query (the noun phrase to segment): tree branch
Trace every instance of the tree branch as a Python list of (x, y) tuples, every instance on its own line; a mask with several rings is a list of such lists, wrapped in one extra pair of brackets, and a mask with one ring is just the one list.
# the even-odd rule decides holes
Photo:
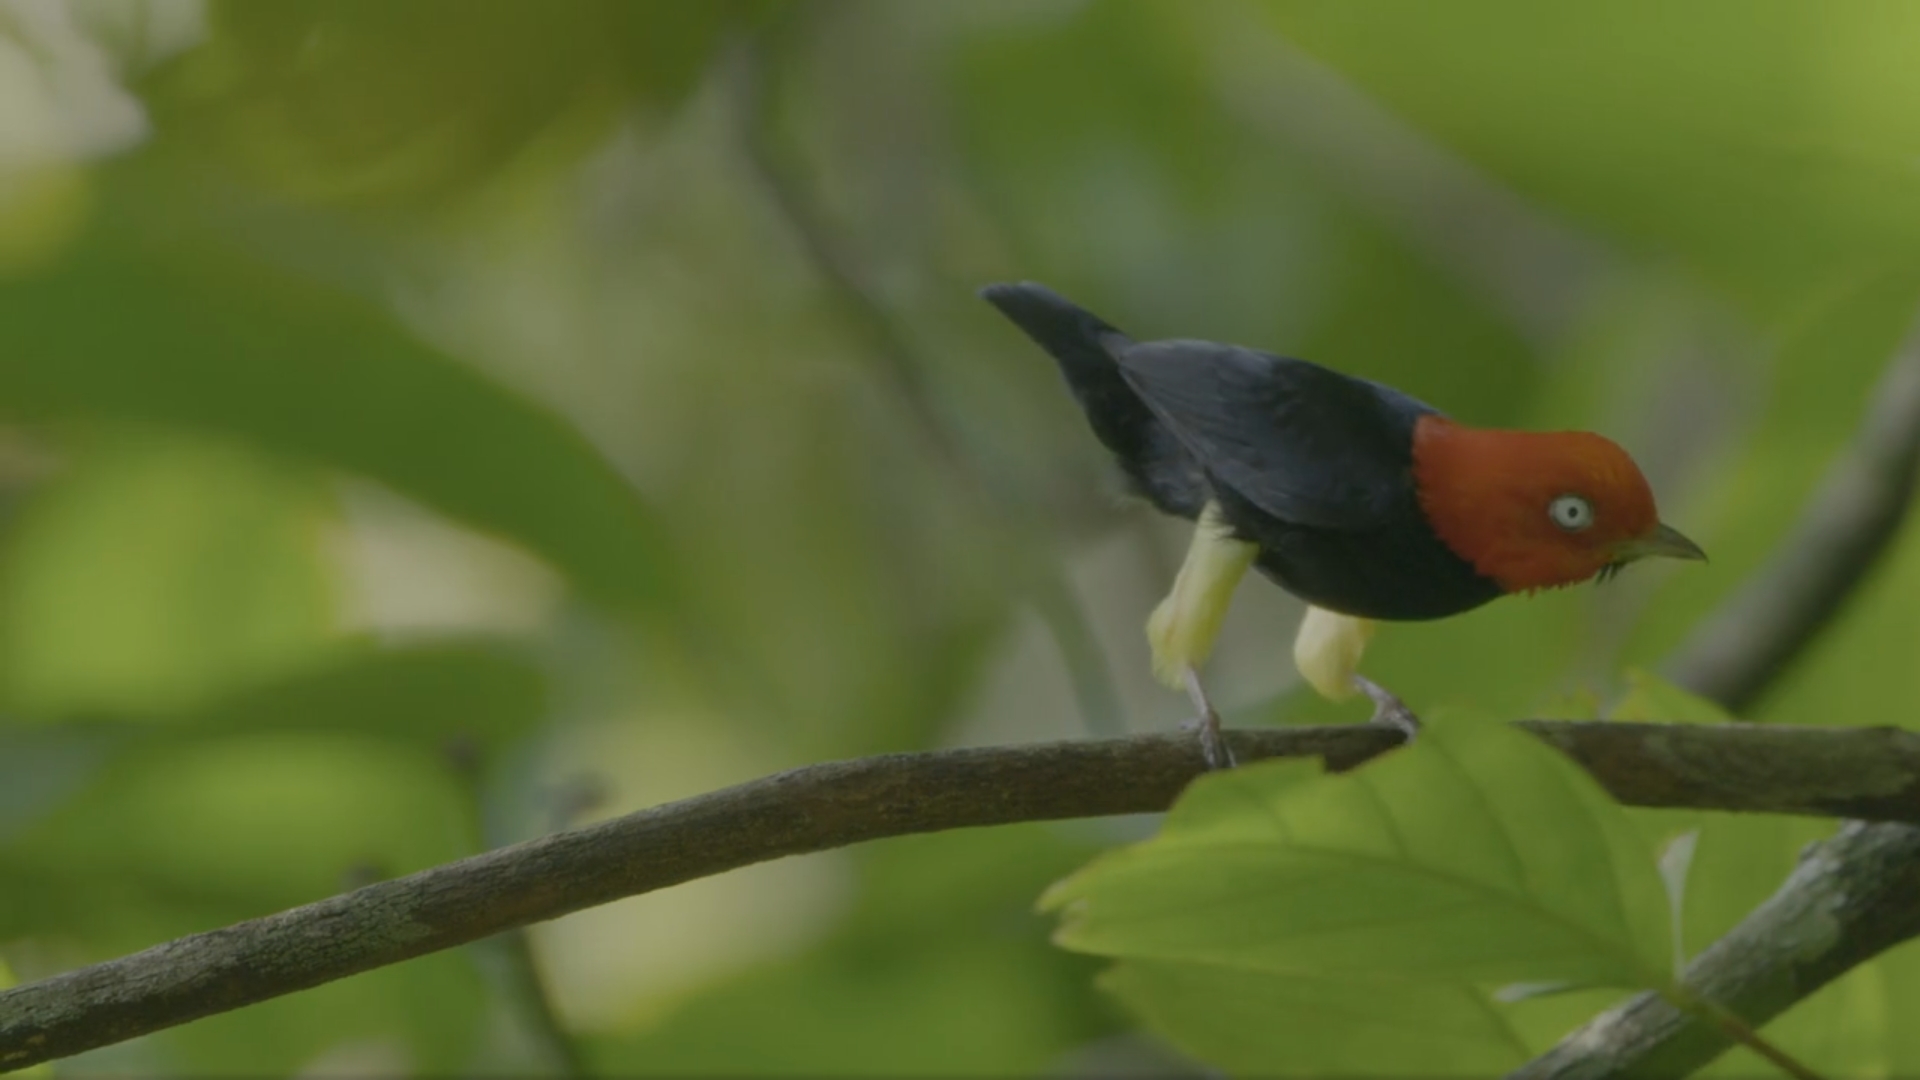
[(1737, 712), (1749, 707), (1838, 612), (1899, 533), (1913, 499), (1920, 462), (1920, 327), (1917, 323), (1872, 392), (1868, 412), (1850, 448), (1830, 470), (1774, 559), (1693, 633), (1666, 670), (1674, 681)]
[[(1920, 830), (1908, 825), (1851, 823), (1834, 838), (1810, 849), (1777, 893), (1686, 967), (1684, 982), (1694, 992), (1757, 1027), (1854, 967), (1920, 932)], [(1711, 1020), (1685, 1013), (1656, 995), (1646, 992), (1605, 1013), (1511, 1076), (1517, 1080), (1600, 1080), (1607, 1077), (1642, 1076), (1679, 1077), (1702, 1067), (1731, 1045), (1730, 1036)]]
[(1083, 724), (1095, 736), (1119, 735), (1124, 731), (1119, 696), (1085, 610), (1061, 571), (1038, 553), (1049, 550), (1030, 512), (1006, 485), (988, 471), (929, 383), (929, 365), (912, 343), (911, 336), (883, 299), (865, 262), (833, 227), (802, 161), (780, 140), (774, 105), (779, 74), (773, 61), (795, 29), (796, 12), (742, 42), (733, 64), (741, 143), (749, 170), (819, 278), (855, 330), (868, 340), (875, 365), (965, 497), (1024, 534), (1025, 541), (1004, 548), (1018, 586), (1058, 647)]
[[(95, 1048), (600, 904), (771, 859), (888, 837), (966, 827), (1164, 810), (1204, 767), (1196, 739), (1181, 733), (1124, 738), (897, 754), (810, 766), (493, 851), (265, 917), (197, 935), (0, 993), (0, 1069), (17, 1068)], [(1920, 822), (1920, 736), (1892, 729), (1813, 729), (1733, 724), (1688, 726), (1531, 721), (1524, 725), (1578, 760), (1621, 801), (1640, 805), (1859, 816)], [(1239, 759), (1316, 756), (1337, 770), (1352, 767), (1399, 744), (1400, 735), (1381, 726), (1354, 725), (1234, 731), (1228, 734)]]

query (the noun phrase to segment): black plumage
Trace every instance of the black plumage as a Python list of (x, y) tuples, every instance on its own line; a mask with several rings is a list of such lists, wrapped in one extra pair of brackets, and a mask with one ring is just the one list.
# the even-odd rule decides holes
[(1438, 539), (1420, 508), (1412, 466), (1414, 428), (1419, 418), (1438, 411), (1400, 391), (1303, 361), (1225, 344), (1185, 340), (1138, 342), (1043, 286), (1028, 283), (989, 286), (981, 294), (1053, 356), (1100, 442), (1116, 457), (1134, 491), (1168, 514), (1195, 520), (1210, 499), (1238, 537), (1258, 545), (1257, 568), (1287, 591), (1317, 606), (1347, 615), (1390, 620), (1431, 620), (1469, 610), (1501, 595), (1501, 589)]

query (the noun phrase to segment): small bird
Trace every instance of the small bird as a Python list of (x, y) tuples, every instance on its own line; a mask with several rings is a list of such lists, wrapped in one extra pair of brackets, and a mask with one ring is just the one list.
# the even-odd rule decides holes
[(1703, 549), (1659, 519), (1649, 484), (1629, 455), (1614, 442), (1590, 432), (1529, 432), (1468, 426), (1393, 388), (1304, 361), (1199, 339), (1138, 342), (1042, 285), (1024, 283), (988, 285), (981, 294), (1053, 357), (1099, 440), (1116, 458), (1132, 491), (1165, 513), (1197, 522), (1188, 553), (1170, 591), (1146, 624), (1156, 677), (1192, 696), (1206, 759), (1216, 768), (1233, 762), (1198, 674), (1218, 633), (1234, 588), (1251, 566), (1308, 605), (1294, 647), (1295, 664), (1306, 681), (1330, 700), (1365, 693), (1375, 704), (1374, 720), (1415, 732), (1419, 721), (1396, 697), (1358, 672), (1359, 663), (1379, 621), (1425, 621), (1463, 613), (1498, 597), (1611, 577), (1628, 564), (1650, 555), (1705, 560)]

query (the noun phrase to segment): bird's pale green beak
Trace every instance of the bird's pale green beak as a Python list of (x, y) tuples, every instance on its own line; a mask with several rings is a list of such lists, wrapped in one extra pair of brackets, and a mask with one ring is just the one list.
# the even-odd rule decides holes
[(1624, 563), (1643, 558), (1656, 556), (1705, 561), (1708, 556), (1697, 544), (1670, 526), (1662, 523), (1646, 534), (1620, 543), (1614, 549), (1617, 561)]

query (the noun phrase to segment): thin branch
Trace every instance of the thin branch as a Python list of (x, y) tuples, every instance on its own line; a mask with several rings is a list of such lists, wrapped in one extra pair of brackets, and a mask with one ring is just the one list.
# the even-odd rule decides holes
[(1570, 335), (1596, 286), (1621, 271), (1619, 261), (1605, 246), (1540, 210), (1495, 178), (1430, 139), (1282, 36), (1270, 12), (1250, 5), (1215, 5), (1209, 10), (1219, 18), (1208, 55), (1215, 90), (1225, 107), (1249, 128), (1310, 159), (1346, 194), (1478, 294), (1542, 355), (1551, 355)]
[(865, 263), (832, 227), (801, 162), (778, 136), (775, 103), (778, 75), (769, 57), (794, 29), (785, 23), (777, 23), (742, 41), (731, 63), (741, 142), (750, 171), (804, 255), (857, 332), (867, 338), (881, 371), (935, 448), (953, 464), (966, 468), (966, 455), (906, 331), (883, 302), (866, 269)]
[(1920, 734), (1895, 727), (1834, 728), (1752, 724), (1698, 724), (1682, 725), (1599, 722), (1520, 721), (1520, 725), (1562, 750), (1584, 767), (1620, 803), (1633, 806), (1792, 814), (1920, 823)]
[[(1176, 734), (899, 754), (810, 766), (486, 853), (230, 927), (179, 939), (138, 953), (0, 993), (0, 1069), (17, 1068), (95, 1048), (605, 903), (771, 859), (895, 836), (967, 827), (1165, 810), (1203, 767), (1197, 740)], [(1735, 724), (1686, 726), (1533, 721), (1524, 725), (1574, 757), (1623, 802), (1653, 806), (1711, 806), (1734, 810), (1867, 816), (1920, 822), (1920, 736), (1890, 729), (1803, 729)], [(1228, 734), (1239, 759), (1315, 756), (1343, 770), (1399, 745), (1399, 733), (1377, 725), (1237, 730)]]
[[(1830, 840), (1810, 849), (1777, 893), (1687, 967), (1683, 980), (1692, 992), (1757, 1027), (1854, 967), (1920, 932), (1920, 830), (1908, 825), (1853, 823)], [(1511, 1076), (1528, 1080), (1592, 1080), (1630, 1076), (1681, 1077), (1703, 1066), (1733, 1044), (1733, 1038), (1713, 1019), (1684, 1012), (1654, 994), (1643, 994), (1604, 1014)]]
[(1873, 391), (1866, 417), (1851, 447), (1831, 469), (1772, 562), (1694, 632), (1666, 669), (1674, 681), (1737, 712), (1751, 706), (1843, 607), (1898, 535), (1911, 505), (1920, 468), (1920, 327), (1917, 323)]
[[(833, 226), (803, 163), (779, 137), (774, 100), (779, 74), (773, 62), (795, 25), (779, 20), (743, 41), (732, 65), (740, 135), (748, 167), (816, 273), (857, 332), (865, 336), (881, 373), (966, 497), (1027, 533), (1029, 541), (1039, 541), (1035, 525), (1016, 499), (980, 465), (961, 428), (948, 415), (927, 379), (929, 366), (874, 284), (866, 262)], [(1017, 571), (1017, 583), (1057, 645), (1083, 722), (1093, 735), (1120, 735), (1122, 710), (1107, 661), (1081, 603), (1062, 573), (1037, 553), (1047, 549), (1040, 543), (1011, 544), (1006, 553)]]
[[(562, 1021), (541, 972), (527, 930), (518, 928), (471, 943), (468, 950), (531, 1055), (548, 1075), (569, 1078), (589, 1075), (579, 1046)], [(478, 746), (465, 739), (455, 739), (442, 752), (464, 794), (470, 833), (480, 851), (498, 847), (505, 842), (500, 825), (503, 812), (489, 792), (488, 776), (491, 771)], [(564, 826), (568, 820), (556, 817), (552, 827)]]

